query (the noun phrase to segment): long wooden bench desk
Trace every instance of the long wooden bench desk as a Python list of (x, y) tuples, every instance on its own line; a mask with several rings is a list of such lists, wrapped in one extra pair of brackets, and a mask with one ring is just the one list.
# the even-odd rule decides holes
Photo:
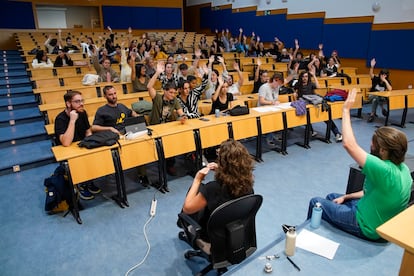
[(414, 107), (414, 89), (405, 89), (401, 90), (396, 90), (380, 92), (370, 92), (367, 94), (386, 98), (387, 104), (386, 111), (387, 109), (387, 115), (385, 119), (384, 125), (387, 126), (389, 119), (390, 111), (393, 110), (403, 109), (403, 112), (400, 123), (392, 123), (394, 125), (404, 128), (406, 120), (408, 109)]
[(381, 237), (387, 240), (396, 244), (404, 249), (404, 254), (401, 262), (399, 274), (401, 276), (412, 276), (414, 272), (414, 225), (413, 221), (414, 217), (414, 205), (413, 205), (400, 213), (383, 224), (376, 229), (376, 230)]
[(87, 66), (67, 66), (63, 67), (45, 68), (30, 68), (26, 70), (33, 81), (37, 78), (54, 77), (61, 77), (79, 75), (84, 75), (88, 73), (92, 73), (95, 74), (96, 72), (93, 67), (94, 66), (89, 66), (85, 65)]

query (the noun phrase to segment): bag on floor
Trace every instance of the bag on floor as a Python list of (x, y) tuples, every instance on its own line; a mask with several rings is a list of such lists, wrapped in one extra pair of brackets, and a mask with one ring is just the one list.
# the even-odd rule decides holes
[(83, 140), (78, 143), (79, 148), (80, 147), (84, 147), (88, 149), (91, 149), (103, 146), (111, 146), (118, 142), (119, 138), (119, 135), (109, 130), (105, 130), (105, 131), (96, 132), (89, 136), (84, 138)]
[(85, 74), (82, 80), (82, 84), (85, 85), (89, 86), (90, 85), (96, 85), (99, 81), (99, 76), (95, 74), (91, 74), (87, 73), (89, 74)]
[(53, 174), (49, 177), (44, 180), (45, 191), (46, 193), (45, 207), (45, 211), (51, 214), (67, 211), (69, 207), (69, 203), (71, 199), (71, 192), (69, 186), (67, 175), (65, 174), (65, 170), (63, 166), (59, 165), (55, 170)]

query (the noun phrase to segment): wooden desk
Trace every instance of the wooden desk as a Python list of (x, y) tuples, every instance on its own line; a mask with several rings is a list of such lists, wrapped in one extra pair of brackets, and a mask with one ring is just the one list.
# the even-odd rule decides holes
[[(122, 196), (122, 186), (124, 184), (119, 182), (119, 174), (121, 174), (116, 163), (116, 156), (118, 153), (117, 145), (92, 149), (81, 148), (77, 146), (78, 142), (74, 142), (69, 147), (59, 146), (52, 147), (52, 151), (57, 161), (62, 163), (66, 169), (70, 184), (75, 185), (104, 176), (116, 173), (117, 187), (118, 195), (112, 198), (123, 208)], [(79, 207), (72, 188), (71, 188), (73, 207), (72, 213), (77, 222), (81, 225), (82, 221), (79, 215)]]
[(405, 124), (408, 108), (414, 106), (414, 89), (404, 89), (402, 90), (396, 90), (380, 92), (370, 92), (367, 94), (386, 98), (387, 102), (387, 115), (385, 119), (384, 126), (388, 125), (389, 115), (391, 110), (403, 109), (403, 112), (400, 123), (393, 123), (393, 124), (403, 128), (405, 127)]
[(411, 206), (386, 222), (380, 226), (376, 229), (377, 233), (383, 238), (400, 246), (404, 249), (404, 253), (401, 264), (399, 274), (401, 276), (412, 276), (414, 272), (414, 222), (413, 224), (414, 216), (414, 206)]

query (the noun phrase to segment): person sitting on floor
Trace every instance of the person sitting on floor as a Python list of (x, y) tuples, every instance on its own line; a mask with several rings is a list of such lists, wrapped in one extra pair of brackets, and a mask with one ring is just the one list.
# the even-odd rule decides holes
[[(68, 92), (64, 95), (65, 106), (65, 110), (64, 110), (56, 116), (54, 123), (56, 145), (61, 145), (65, 147), (69, 146), (74, 142), (83, 140), (86, 137), (92, 134), (91, 128), (86, 110), (84, 108), (84, 101), (81, 92), (72, 90)], [(94, 185), (92, 181), (88, 181), (77, 185), (76, 186), (79, 191), (80, 199), (89, 200), (94, 198), (93, 194), (97, 194), (101, 192), (100, 188)]]
[(342, 120), (343, 142), (344, 148), (362, 169), (365, 178), (362, 190), (351, 194), (340, 194), (334, 193), (328, 194), (325, 198), (317, 197), (310, 199), (307, 219), (311, 217), (312, 209), (317, 202), (321, 203), (323, 211), (322, 218), (338, 228), (353, 235), (364, 239), (376, 241), (381, 240), (375, 229), (402, 211), (406, 208), (410, 198), (412, 182), (410, 171), (404, 161), (408, 146), (406, 135), (401, 131), (391, 127), (381, 127), (374, 131), (371, 142), (371, 153), (368, 153), (358, 145), (351, 126), (350, 111), (355, 101), (357, 90), (353, 88), (343, 106)]
[[(382, 69), (378, 75), (374, 75), (374, 68), (376, 64), (375, 58), (373, 58), (370, 63), (370, 72), (369, 72), (372, 82), (372, 86), (370, 90), (372, 92), (380, 91), (378, 92), (387, 91), (392, 91), (391, 81), (389, 79), (389, 71), (386, 69)], [(383, 116), (387, 116), (389, 112), (385, 109), (384, 104), (387, 100), (383, 97), (376, 96), (374, 95), (370, 95), (369, 100), (372, 104), (371, 112), (367, 122), (372, 122), (376, 116), (376, 110), (379, 104), (381, 108)]]

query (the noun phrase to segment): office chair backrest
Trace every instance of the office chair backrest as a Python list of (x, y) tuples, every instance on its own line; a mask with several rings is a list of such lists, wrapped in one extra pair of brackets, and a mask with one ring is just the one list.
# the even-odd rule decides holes
[(263, 199), (261, 195), (251, 194), (227, 202), (221, 205), (214, 210), (209, 219), (207, 226), (207, 231), (211, 244), (211, 260), (215, 269), (220, 268), (239, 263), (252, 254), (257, 249), (256, 237), (255, 220), (256, 214), (262, 203)]

